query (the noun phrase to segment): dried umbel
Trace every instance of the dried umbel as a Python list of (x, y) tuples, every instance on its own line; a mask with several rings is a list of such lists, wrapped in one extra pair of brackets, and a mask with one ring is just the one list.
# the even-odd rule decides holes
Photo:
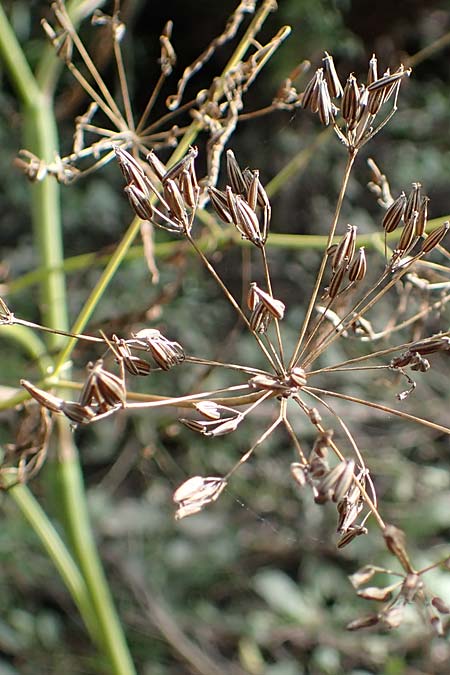
[[(309, 108), (313, 113), (317, 113), (323, 125), (333, 125), (334, 131), (351, 153), (363, 146), (387, 123), (397, 109), (397, 98), (402, 80), (410, 75), (411, 71), (402, 65), (392, 74), (388, 68), (382, 76), (378, 76), (378, 62), (374, 54), (370, 61), (366, 84), (359, 83), (353, 72), (348, 76), (345, 86), (342, 87), (331, 56), (325, 52), (324, 67), (318, 69), (306, 87), (301, 99), (303, 108)], [(384, 106), (389, 100), (391, 109), (383, 120), (376, 120)], [(344, 123), (340, 125), (340, 117)]]
[[(241, 329), (247, 330), (256, 357), (246, 345), (235, 362), (218, 361), (192, 353), (184, 344), (182, 321), (178, 327), (184, 345), (152, 326), (129, 330), (127, 336), (64, 335), (98, 344), (99, 356), (88, 368), (77, 400), (66, 400), (51, 376), (38, 387), (25, 379), (21, 382), (28, 395), (45, 408), (44, 415), (64, 415), (73, 425), (86, 425), (114, 415), (163, 408), (176, 408), (178, 421), (206, 445), (220, 436), (238, 435), (249, 417), (255, 416), (259, 431), (222, 477), (196, 475), (186, 480), (174, 493), (177, 519), (191, 516), (216, 502), (236, 471), (257, 454), (258, 447), (281, 427), (283, 442), (292, 448), (291, 473), (296, 485), (309, 496), (312, 506), (335, 512), (335, 545), (340, 550), (366, 534), (374, 523), (382, 533), (382, 544), (404, 570), (398, 583), (377, 586), (371, 581), (377, 569), (366, 567), (359, 575), (358, 596), (385, 604), (381, 610), (350, 623), (350, 630), (378, 624), (394, 628), (403, 619), (404, 605), (424, 599), (423, 570), (416, 571), (402, 530), (384, 522), (365, 447), (352, 430), (351, 406), (364, 406), (412, 424), (421, 424), (437, 433), (450, 434), (444, 423), (409, 414), (394, 400), (397, 377), (406, 378), (408, 389), (396, 396), (402, 401), (411, 395), (437, 359), (448, 357), (450, 338), (444, 326), (436, 327), (436, 315), (442, 316), (450, 297), (448, 270), (439, 258), (450, 224), (428, 223), (428, 199), (417, 181), (393, 200), (386, 176), (372, 163), (373, 181), (380, 207), (378, 235), (385, 239), (385, 257), (364, 241), (356, 225), (340, 223), (341, 209), (357, 152), (383, 127), (395, 111), (401, 83), (410, 73), (402, 67), (379, 76), (376, 56), (370, 59), (367, 80), (364, 85), (351, 73), (342, 86), (332, 58), (328, 53), (303, 93), (300, 104), (319, 116), (323, 124), (332, 126), (349, 153), (336, 209), (311, 289), (307, 277), (294, 280), (296, 295), (308, 296), (302, 320), (294, 336), (295, 314), (290, 315), (284, 287), (273, 278), (269, 251), (271, 206), (258, 169), (244, 167), (229, 148), (226, 153), (226, 177), (222, 188), (215, 187), (220, 156), (238, 116), (243, 92), (274, 44), (267, 46), (256, 46), (253, 60), (240, 65), (221, 86), (227, 103), (221, 108), (213, 87), (199, 96), (194, 122), (208, 128), (216, 142), (208, 149), (206, 179), (197, 181), (197, 147), (186, 144), (184, 153), (179, 149), (173, 162), (162, 160), (156, 142), (152, 150), (136, 146), (125, 133), (108, 141), (108, 152), (114, 153), (125, 182), (125, 191), (134, 215), (161, 228), (165, 239), (172, 233), (196, 254), (235, 312)], [(214, 264), (214, 257), (203, 245), (199, 207), (206, 207), (209, 199), (209, 216), (230, 232), (229, 241), (244, 245), (251, 261), (251, 275), (246, 267), (241, 270), (248, 302), (230, 289)], [(167, 378), (174, 368), (201, 368), (200, 384), (213, 368), (222, 368), (236, 383), (201, 391), (200, 386), (172, 397), (159, 393), (136, 394), (133, 390), (134, 377), (146, 377), (139, 384), (152, 390), (154, 371)], [(375, 374), (387, 381), (384, 391), (395, 403), (390, 405), (355, 396), (354, 385), (359, 375)], [(407, 283), (411, 288), (403, 301), (389, 304), (389, 321), (383, 329), (385, 310), (378, 316), (374, 311), (389, 293)], [(69, 23), (61, 12), (59, 33), (52, 36), (66, 62), (71, 63)], [(173, 68), (175, 59), (168, 26), (161, 37), (161, 66), (164, 76)], [(2, 302), (1, 324), (47, 329), (19, 318)], [(446, 603), (434, 600), (432, 619), (436, 625), (436, 612), (444, 616)], [(185, 79), (178, 94), (167, 102), (172, 111), (179, 105)], [(79, 125), (89, 128), (94, 112), (92, 108)], [(336, 374), (345, 373), (347, 387), (336, 386)], [(355, 358), (341, 356), (356, 343), (358, 348)], [(115, 38), (119, 42), (121, 29), (116, 21)], [(426, 277), (430, 270), (436, 275), (428, 282)], [(37, 177), (42, 168), (32, 166)], [(428, 263), (434, 255), (439, 262)]]

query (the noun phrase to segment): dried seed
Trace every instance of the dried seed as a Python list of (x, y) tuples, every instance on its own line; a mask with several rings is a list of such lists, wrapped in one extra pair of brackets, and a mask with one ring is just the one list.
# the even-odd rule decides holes
[(342, 284), (345, 274), (347, 270), (347, 263), (344, 259), (341, 264), (332, 275), (329, 285), (327, 289), (328, 296), (333, 299), (337, 296)]
[(368, 532), (367, 528), (362, 526), (356, 525), (348, 529), (348, 531), (338, 540), (337, 544), (337, 548), (339, 549), (343, 548), (349, 544), (358, 536), (364, 535)]
[(233, 223), (233, 219), (229, 210), (227, 197), (225, 192), (219, 190), (213, 186), (209, 186), (207, 190), (210, 198), (211, 203), (213, 207), (220, 219), (224, 222), (229, 224)]
[(183, 227), (187, 226), (188, 220), (185, 202), (178, 186), (173, 179), (164, 179), (163, 188), (164, 197), (174, 218), (183, 225)]
[(24, 379), (20, 379), (20, 383), (37, 402), (41, 405), (53, 412), (59, 412), (61, 411), (64, 400), (49, 393), (48, 392), (37, 387), (30, 382)]
[(354, 473), (355, 463), (353, 459), (345, 461), (345, 466), (343, 471), (339, 477), (335, 485), (332, 497), (333, 501), (337, 502), (343, 499), (344, 496), (348, 491), (352, 484)]
[(399, 196), (390, 206), (386, 211), (382, 221), (382, 226), (386, 233), (391, 233), (397, 228), (401, 221), (403, 217), (405, 210), (407, 201), (406, 196), (403, 191)]
[[(347, 266), (351, 261), (354, 254), (356, 243), (357, 227), (348, 224), (346, 234), (342, 237), (340, 241), (333, 250), (332, 267), (334, 273), (340, 266), (343, 261), (346, 261)], [(330, 248), (326, 251), (329, 255)]]
[(402, 623), (404, 616), (404, 606), (396, 606), (392, 607), (385, 611), (380, 612), (379, 617), (381, 622), (387, 627), (391, 629), (396, 628)]
[(270, 323), (273, 317), (261, 301), (259, 301), (252, 312), (249, 322), (249, 326), (252, 331), (256, 333), (264, 334), (267, 330)]
[(412, 343), (409, 351), (423, 355), (434, 353), (440, 351), (450, 351), (450, 338), (444, 336), (439, 338), (426, 339)]
[(131, 184), (125, 187), (124, 191), (127, 195), (131, 206), (135, 213), (141, 220), (148, 221), (152, 220), (154, 211), (150, 202), (148, 193), (142, 192), (133, 182)]
[(300, 367), (295, 367), (290, 370), (289, 377), (293, 384), (298, 387), (302, 387), (306, 385), (307, 381), (306, 374), (304, 369)]
[(162, 178), (162, 182), (165, 183), (170, 180), (174, 180), (178, 178), (184, 170), (190, 170), (193, 160), (197, 157), (198, 153), (197, 147), (191, 146), (185, 156), (178, 161), (166, 171), (165, 175)]
[(404, 70), (404, 68), (402, 64), (395, 73), (390, 74), (389, 70), (380, 78), (370, 84), (369, 84), (367, 88), (369, 92), (381, 90), (385, 91), (386, 97), (386, 101), (392, 93), (393, 88), (401, 79), (405, 77), (410, 77), (411, 69)]
[(427, 237), (423, 243), (421, 249), (421, 254), (425, 254), (428, 253), (440, 244), (450, 228), (450, 222), (446, 221), (441, 226), (437, 228), (431, 233)]
[(296, 483), (301, 487), (305, 486), (307, 482), (306, 478), (306, 474), (308, 469), (305, 465), (295, 462), (290, 464), (290, 468), (291, 474)]
[(180, 181), (180, 190), (187, 206), (192, 209), (195, 208), (197, 203), (198, 189), (199, 188), (195, 189), (192, 179), (191, 172), (185, 169), (181, 172)]
[(443, 599), (437, 596), (434, 596), (431, 600), (431, 604), (436, 610), (442, 614), (450, 614), (450, 608), (443, 600)]
[(414, 216), (414, 212), (418, 212), (420, 207), (421, 199), (421, 183), (412, 183), (413, 187), (408, 197), (405, 209), (404, 216), (404, 221), (406, 225)]
[(392, 595), (393, 586), (388, 586), (383, 588), (377, 587), (368, 587), (357, 591), (358, 596), (365, 599), (378, 601), (383, 602), (389, 600)]
[(409, 251), (412, 246), (416, 240), (415, 232), (416, 228), (416, 224), (418, 217), (418, 212), (414, 210), (412, 217), (406, 220), (398, 243), (396, 248), (396, 252), (404, 253), (405, 251)]
[(84, 406), (77, 402), (69, 401), (64, 401), (61, 410), (68, 419), (76, 424), (87, 424), (93, 420), (96, 416), (96, 412), (89, 406)]
[(235, 224), (245, 239), (246, 238), (256, 245), (260, 246), (265, 243), (262, 239), (262, 235), (259, 223), (258, 218), (255, 212), (249, 205), (241, 195), (236, 195), (236, 208), (238, 216), (238, 220)]
[(323, 79), (323, 69), (319, 67), (316, 71), (313, 77), (307, 85), (302, 95), (301, 100), (301, 106), (305, 109), (309, 107), (312, 112), (314, 113), (318, 112), (318, 107), (320, 83)]
[(341, 114), (343, 118), (347, 123), (347, 125), (351, 126), (357, 122), (359, 110), (360, 92), (357, 81), (353, 74), (350, 74), (349, 78), (348, 78), (344, 89), (341, 107)]
[(318, 486), (319, 493), (327, 495), (331, 498), (334, 491), (339, 480), (345, 471), (347, 467), (347, 461), (342, 461), (331, 470), (322, 480)]
[(322, 80), (319, 85), (319, 90), (318, 109), (319, 117), (321, 122), (324, 126), (328, 126), (330, 122), (333, 118), (333, 112), (334, 112), (327, 84), (325, 80)]
[(403, 531), (393, 525), (387, 524), (384, 529), (383, 535), (386, 545), (389, 550), (399, 561), (407, 572), (412, 572), (412, 567), (406, 549), (406, 538)]
[(128, 152), (117, 145), (114, 145), (114, 150), (119, 166), (127, 184), (134, 183), (141, 185), (142, 181), (145, 180), (145, 174), (139, 162)]
[(429, 197), (424, 196), (421, 201), (419, 208), (418, 217), (416, 221), (415, 229), (415, 233), (416, 237), (421, 237), (424, 233), (426, 227), (427, 221), (427, 217)]
[(226, 158), (227, 172), (228, 176), (232, 189), (235, 194), (243, 195), (246, 190), (246, 184), (241, 170), (233, 152), (230, 148), (226, 153)]
[(152, 170), (161, 181), (167, 173), (167, 168), (156, 155), (152, 149), (146, 156), (146, 160)]
[(380, 569), (372, 565), (365, 565), (356, 572), (351, 575), (349, 575), (349, 579), (354, 588), (357, 589), (363, 584), (368, 582), (377, 572), (381, 571)]
[(285, 307), (284, 303), (277, 299), (273, 298), (273, 296), (259, 288), (255, 282), (252, 282), (250, 286), (250, 290), (265, 307), (272, 317), (279, 320), (283, 319), (284, 315)]
[(359, 629), (373, 626), (379, 623), (379, 619), (378, 614), (372, 614), (364, 617), (361, 617), (349, 623), (346, 628), (350, 631), (354, 631)]
[(375, 54), (373, 54), (369, 62), (369, 67), (367, 79), (367, 87), (378, 79), (378, 72), (377, 67), (378, 69), (377, 60)]
[(367, 262), (364, 247), (359, 247), (358, 255), (352, 263), (349, 268), (348, 276), (350, 281), (353, 282), (360, 281), (364, 279), (367, 269)]
[(333, 58), (333, 57), (325, 51), (325, 56), (322, 60), (325, 80), (328, 87), (329, 92), (332, 98), (337, 98), (343, 95), (343, 89), (336, 71)]

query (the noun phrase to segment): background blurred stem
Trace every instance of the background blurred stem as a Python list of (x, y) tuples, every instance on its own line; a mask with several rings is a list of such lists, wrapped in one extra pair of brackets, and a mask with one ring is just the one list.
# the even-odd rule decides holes
[[(67, 422), (58, 424), (59, 436), (56, 471), (60, 486), (65, 528), (90, 596), (96, 619), (88, 618), (89, 612), (83, 604), (83, 617), (92, 636), (100, 644), (111, 673), (119, 675), (131, 675), (135, 672), (100, 562), (88, 516), (85, 491), (77, 452)], [(16, 89), (23, 107), (26, 147), (46, 162), (53, 161), (59, 150), (54, 114), (53, 92), (58, 66), (55, 54), (52, 63), (48, 51), (44, 51), (46, 68), (39, 71), (46, 89), (41, 88), (30, 69), (4, 12), (0, 5), (0, 49), (13, 85)], [(40, 262), (46, 273), (40, 280), (42, 322), (49, 327), (67, 329), (68, 323), (63, 255), (59, 184), (53, 179), (45, 178), (32, 186), (31, 191), (34, 234), (39, 253)], [(42, 514), (38, 514), (36, 506), (19, 491), (17, 502), (47, 548), (56, 545), (55, 540), (44, 535)], [(68, 339), (56, 334), (47, 334), (47, 344), (52, 349), (61, 347)], [(68, 567), (57, 565), (67, 584), (69, 574)], [(55, 562), (59, 560), (56, 550), (52, 556)]]

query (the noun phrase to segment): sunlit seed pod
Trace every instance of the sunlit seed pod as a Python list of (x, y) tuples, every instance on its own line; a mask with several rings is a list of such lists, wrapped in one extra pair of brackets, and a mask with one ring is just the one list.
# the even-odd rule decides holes
[(423, 355), (435, 353), (441, 351), (450, 351), (450, 338), (445, 336), (432, 339), (426, 339), (412, 343), (409, 351)]
[(424, 234), (428, 218), (428, 206), (429, 198), (426, 196), (424, 196), (421, 201), (419, 208), (418, 216), (415, 225), (415, 233), (416, 237), (420, 237)]
[(328, 87), (329, 93), (332, 98), (337, 98), (343, 95), (343, 89), (336, 71), (334, 61), (332, 56), (325, 51), (325, 57), (322, 59), (324, 75), (325, 80)]
[(306, 374), (303, 368), (297, 366), (297, 367), (292, 368), (289, 374), (291, 380), (296, 386), (301, 387), (306, 385), (307, 381)]
[(332, 275), (327, 291), (328, 295), (330, 299), (334, 299), (338, 294), (345, 276), (347, 269), (347, 263), (344, 258), (341, 264)]
[(231, 216), (231, 222), (237, 226), (238, 226), (240, 222), (240, 218), (237, 207), (237, 197), (230, 186), (227, 186), (225, 191), (227, 203), (228, 210)]
[(228, 434), (234, 432), (243, 419), (244, 419), (242, 415), (239, 414), (233, 418), (225, 420), (216, 426), (212, 429), (206, 434), (212, 437), (216, 437)]
[(255, 169), (252, 173), (252, 178), (248, 186), (247, 193), (247, 202), (254, 212), (257, 206), (258, 200), (259, 182), (260, 184), (259, 177), (259, 171)]
[(188, 207), (192, 209), (196, 206), (197, 200), (196, 190), (195, 190), (191, 175), (191, 174), (188, 170), (184, 169), (181, 174), (179, 179), (180, 183), (180, 190), (183, 197), (185, 203)]
[(347, 532), (340, 537), (337, 543), (337, 548), (339, 549), (343, 548), (351, 543), (356, 537), (367, 534), (368, 530), (364, 527), (356, 525), (351, 527)]
[(310, 461), (310, 473), (312, 477), (316, 480), (323, 478), (328, 475), (330, 470), (328, 462), (322, 457), (318, 456), (314, 456)]
[(153, 217), (154, 211), (150, 202), (148, 195), (139, 190), (134, 183), (132, 183), (125, 187), (124, 191), (127, 195), (131, 206), (136, 215), (143, 221), (151, 221)]
[(437, 228), (430, 234), (428, 236), (423, 243), (421, 249), (422, 254), (428, 253), (432, 250), (439, 245), (444, 238), (450, 228), (450, 222), (446, 221), (441, 226)]
[(351, 459), (346, 461), (346, 465), (343, 472), (339, 477), (335, 485), (332, 498), (334, 502), (340, 501), (348, 491), (352, 485), (354, 474), (355, 463), (353, 459)]
[(402, 530), (391, 524), (387, 524), (383, 531), (383, 535), (386, 545), (389, 550), (401, 563), (405, 570), (411, 571), (412, 567), (406, 549), (406, 538), (405, 534)]
[(378, 64), (377, 59), (375, 54), (373, 54), (369, 62), (369, 66), (367, 80), (367, 87), (378, 79)]
[(445, 603), (443, 599), (437, 596), (435, 596), (431, 599), (431, 603), (434, 608), (440, 613), (445, 615), (450, 614), (450, 609), (449, 605)]
[(384, 89), (377, 89), (375, 90), (368, 90), (367, 93), (367, 104), (366, 102), (368, 112), (372, 115), (376, 115), (385, 101), (386, 94)]
[(396, 200), (392, 202), (392, 203), (386, 211), (382, 221), (382, 226), (386, 233), (391, 233), (398, 227), (403, 217), (405, 211), (407, 200), (405, 193), (403, 191)]
[(378, 572), (382, 571), (382, 569), (375, 566), (369, 564), (364, 566), (348, 577), (353, 587), (357, 589), (362, 585), (366, 583), (371, 580), (374, 575)]
[(387, 627), (391, 629), (399, 627), (402, 622), (404, 618), (405, 609), (404, 605), (396, 605), (384, 611), (380, 612), (379, 617), (381, 622)]
[(318, 104), (320, 83), (323, 78), (323, 69), (319, 67), (316, 71), (313, 77), (307, 85), (302, 95), (301, 101), (301, 105), (303, 109), (309, 108), (315, 114), (318, 110)]
[(411, 247), (416, 240), (415, 229), (416, 231), (416, 224), (418, 217), (418, 212), (414, 211), (411, 218), (406, 221), (404, 226), (398, 243), (396, 247), (396, 250), (403, 253), (406, 251), (410, 250)]
[(227, 172), (231, 187), (234, 193), (241, 195), (245, 193), (246, 188), (246, 184), (242, 174), (241, 170), (233, 152), (230, 148), (226, 153), (226, 158)]
[(364, 247), (360, 247), (357, 256), (352, 263), (349, 268), (348, 275), (350, 281), (354, 282), (363, 280), (366, 274), (367, 268), (367, 262)]
[(316, 425), (316, 426), (322, 422), (322, 418), (317, 408), (313, 407), (309, 408), (307, 412), (310, 420), (312, 424)]
[(247, 306), (250, 311), (253, 311), (256, 307), (259, 301), (259, 297), (256, 291), (257, 286), (256, 282), (251, 282), (250, 285), (249, 290), (247, 296)]
[(328, 126), (333, 117), (333, 108), (327, 84), (325, 80), (320, 81), (319, 89), (318, 112), (321, 123), (325, 126)]
[[(254, 182), (256, 182), (257, 187), (257, 191), (256, 204), (260, 207), (269, 212), (269, 221), (270, 217), (271, 208), (270, 201), (266, 191), (259, 179), (259, 171), (258, 173), (258, 180)], [(256, 170), (252, 171), (247, 168), (243, 172), (243, 176), (246, 183), (247, 189), (247, 201), (251, 206), (251, 199), (250, 194), (252, 182), (254, 181)]]
[(201, 476), (195, 476), (190, 478), (181, 484), (175, 491), (173, 495), (173, 501), (176, 503), (181, 503), (189, 499), (198, 494), (199, 490), (203, 487), (205, 478)]
[(207, 429), (204, 422), (197, 420), (189, 418), (179, 418), (178, 421), (179, 422), (192, 431), (204, 434)]
[(421, 183), (412, 183), (412, 189), (408, 196), (404, 214), (404, 219), (405, 225), (413, 216), (414, 212), (418, 212), (420, 207), (421, 199)]
[(300, 487), (304, 487), (307, 483), (306, 476), (307, 470), (307, 466), (296, 462), (290, 464), (290, 471), (292, 476), (294, 480)]
[(357, 591), (357, 595), (362, 598), (366, 599), (371, 600), (382, 602), (386, 601), (390, 599), (392, 595), (392, 586), (382, 588), (378, 587), (368, 587)]
[(347, 630), (351, 631), (355, 631), (360, 629), (369, 627), (374, 626), (379, 623), (379, 619), (378, 614), (372, 614), (364, 617), (361, 617), (351, 622), (346, 626)]
[(262, 239), (260, 227), (258, 218), (255, 212), (242, 197), (238, 195), (236, 198), (236, 206), (239, 220), (236, 224), (243, 235), (246, 238), (259, 247), (264, 243)]
[(145, 376), (149, 375), (151, 371), (151, 367), (149, 363), (143, 359), (136, 356), (131, 355), (123, 358), (123, 364), (126, 369), (131, 375), (140, 376)]
[(228, 201), (225, 192), (221, 191), (214, 187), (208, 187), (208, 192), (211, 204), (219, 217), (223, 222), (231, 224), (233, 221), (230, 211), (228, 207)]
[(174, 180), (178, 178), (185, 169), (190, 170), (191, 165), (193, 161), (198, 155), (198, 151), (197, 147), (191, 146), (185, 156), (178, 161), (172, 166), (168, 169), (162, 178), (163, 184), (169, 180)]
[(272, 297), (273, 296), (259, 288), (256, 283), (251, 283), (251, 289), (257, 297), (259, 301), (261, 301), (273, 318), (280, 320), (284, 318), (285, 306), (283, 302)]
[(272, 316), (262, 302), (258, 301), (252, 312), (249, 322), (249, 326), (252, 331), (256, 333), (263, 334), (266, 332), (269, 325), (273, 317)]
[(146, 156), (146, 160), (152, 170), (161, 181), (167, 173), (167, 168), (154, 152), (152, 149)]
[(187, 224), (187, 215), (185, 203), (182, 195), (178, 186), (173, 179), (164, 180), (163, 189), (164, 197), (169, 207), (171, 212), (180, 223)]
[(269, 391), (285, 390), (287, 386), (276, 378), (268, 375), (261, 374), (253, 377), (249, 379), (248, 383), (252, 388), (261, 390), (261, 389)]
[(319, 492), (323, 493), (327, 493), (334, 490), (339, 480), (345, 471), (348, 463), (344, 460), (337, 465), (326, 475), (318, 486)]
[(196, 409), (209, 420), (216, 420), (220, 419), (220, 411), (217, 404), (212, 401), (201, 401), (195, 404)]
[(386, 100), (391, 95), (392, 91), (392, 86), (395, 86), (399, 81), (405, 77), (410, 77), (411, 69), (405, 70), (402, 64), (397, 70), (397, 71), (391, 74), (389, 69), (384, 73), (382, 77), (368, 85), (368, 92), (373, 91), (384, 90), (386, 93)]
[(61, 411), (68, 419), (76, 424), (87, 424), (93, 420), (96, 416), (95, 411), (89, 406), (84, 406), (77, 402), (68, 401), (64, 401), (62, 406)]
[(33, 398), (41, 405), (53, 412), (59, 412), (61, 411), (64, 400), (49, 393), (37, 387), (27, 380), (21, 378), (20, 383)]
[(418, 353), (416, 351), (413, 355), (410, 365), (413, 371), (426, 372), (430, 369), (430, 362), (425, 358)]
[(333, 253), (332, 262), (332, 269), (334, 273), (341, 265), (344, 260), (346, 261), (346, 265), (348, 266), (352, 259), (354, 254), (356, 245), (357, 227), (349, 224), (347, 227), (347, 232), (341, 239)]
[(135, 183), (143, 192), (147, 192), (147, 186), (145, 172), (140, 164), (129, 152), (114, 144), (114, 150), (119, 166), (127, 184)]
[(357, 81), (353, 74), (350, 74), (349, 78), (348, 78), (344, 89), (341, 107), (341, 115), (348, 125), (351, 125), (357, 122), (359, 110), (360, 92)]
[(444, 637), (445, 633), (443, 624), (441, 619), (438, 615), (432, 614), (430, 617), (430, 623), (433, 629), (433, 630), (438, 637)]

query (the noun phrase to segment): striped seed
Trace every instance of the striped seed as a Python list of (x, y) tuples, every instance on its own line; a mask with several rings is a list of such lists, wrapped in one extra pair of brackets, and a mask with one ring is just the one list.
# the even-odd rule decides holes
[(361, 281), (365, 276), (367, 269), (367, 262), (364, 247), (359, 247), (358, 255), (349, 267), (348, 276), (351, 282)]
[(227, 172), (228, 176), (232, 189), (235, 194), (244, 194), (246, 189), (246, 184), (241, 170), (233, 152), (230, 148), (226, 153), (226, 158)]
[(450, 228), (450, 222), (446, 221), (441, 226), (437, 228), (430, 234), (428, 236), (423, 243), (421, 249), (422, 254), (428, 253), (440, 244)]
[(325, 57), (322, 59), (324, 75), (326, 83), (327, 84), (329, 93), (332, 98), (337, 98), (343, 95), (343, 89), (336, 71), (333, 58), (333, 57), (325, 51)]
[(356, 124), (358, 117), (359, 110), (360, 92), (357, 81), (354, 75), (350, 74), (349, 78), (348, 78), (344, 89), (341, 107), (341, 114), (343, 118), (349, 126)]
[(398, 227), (403, 217), (405, 211), (407, 200), (405, 193), (403, 191), (396, 200), (392, 202), (392, 203), (386, 211), (382, 221), (382, 226), (386, 233), (391, 233)]

